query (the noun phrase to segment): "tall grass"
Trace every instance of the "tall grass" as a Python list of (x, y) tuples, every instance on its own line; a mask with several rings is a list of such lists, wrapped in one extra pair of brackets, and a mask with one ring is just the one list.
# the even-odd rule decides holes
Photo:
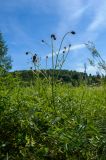
[(16, 160), (23, 159), (36, 159), (40, 160), (49, 159), (87, 159), (106, 159), (106, 124), (105, 126), (106, 118), (106, 93), (105, 95), (106, 86), (96, 87), (91, 88), (86, 86), (76, 87), (77, 88), (71, 87), (67, 84), (60, 84), (56, 85), (55, 102), (56, 108), (56, 113), (54, 116), (54, 108), (52, 107), (51, 100), (52, 96), (51, 91), (51, 84), (49, 85), (41, 81), (40, 84), (40, 91), (37, 83), (33, 84), (33, 87), (30, 86), (28, 87), (21, 86), (21, 83), (17, 85), (16, 79), (12, 79), (10, 76), (7, 81), (3, 82), (0, 91), (0, 102), (1, 106), (0, 119), (1, 124), (0, 133), (0, 139), (1, 137), (0, 146), (0, 154), (2, 159), (6, 157), (8, 152), (8, 159)]

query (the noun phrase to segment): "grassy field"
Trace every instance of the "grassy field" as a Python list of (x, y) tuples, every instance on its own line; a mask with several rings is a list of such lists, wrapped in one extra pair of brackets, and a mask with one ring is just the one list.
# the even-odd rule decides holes
[[(54, 86), (54, 92), (52, 96), (52, 89), (50, 84), (44, 80), (36, 80), (34, 84), (24, 85), (19, 79), (10, 77), (5, 78), (0, 80), (0, 151), (1, 159), (7, 158), (7, 160), (59, 160), (106, 160), (106, 86), (102, 85), (98, 87), (88, 87), (83, 85), (79, 87), (73, 87), (68, 84), (63, 84), (59, 83)], [(54, 94), (54, 103), (52, 100)]]

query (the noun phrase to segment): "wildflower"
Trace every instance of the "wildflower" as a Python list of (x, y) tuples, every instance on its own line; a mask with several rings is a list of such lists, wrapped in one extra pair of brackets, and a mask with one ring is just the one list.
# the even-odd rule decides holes
[(30, 54), (28, 53), (30, 52), (26, 52), (26, 55)]
[(43, 43), (46, 41), (42, 40), (42, 44)]
[(71, 44), (69, 44), (69, 49), (71, 46)]
[(56, 36), (53, 34), (51, 34), (51, 39), (56, 40)]
[(36, 53), (33, 57), (33, 63), (36, 62), (37, 58), (37, 54)]
[(71, 31), (71, 34), (74, 34), (72, 35), (76, 34), (75, 31)]

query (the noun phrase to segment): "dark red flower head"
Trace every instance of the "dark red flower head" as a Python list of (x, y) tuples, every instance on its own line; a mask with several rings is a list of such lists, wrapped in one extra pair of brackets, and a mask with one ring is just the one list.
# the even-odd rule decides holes
[(43, 43), (46, 41), (42, 40), (42, 44)]
[(56, 36), (53, 34), (51, 34), (51, 39), (56, 40)]
[(77, 33), (75, 31), (71, 31), (71, 35), (72, 33), (73, 35)]
[(33, 57), (33, 63), (36, 62), (37, 58), (37, 54), (36, 53)]
[(71, 47), (71, 44), (69, 44), (69, 47)]
[(26, 55), (30, 54), (28, 53), (30, 52), (26, 52)]

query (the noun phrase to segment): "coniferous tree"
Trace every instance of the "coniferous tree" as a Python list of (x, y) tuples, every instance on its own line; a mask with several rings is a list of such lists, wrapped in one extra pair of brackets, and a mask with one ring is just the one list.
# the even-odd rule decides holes
[(12, 68), (12, 64), (10, 63), (12, 63), (11, 58), (12, 57), (8, 56), (8, 52), (7, 54), (8, 50), (7, 45), (6, 45), (1, 32), (0, 33), (0, 71), (3, 72), (8, 71)]

